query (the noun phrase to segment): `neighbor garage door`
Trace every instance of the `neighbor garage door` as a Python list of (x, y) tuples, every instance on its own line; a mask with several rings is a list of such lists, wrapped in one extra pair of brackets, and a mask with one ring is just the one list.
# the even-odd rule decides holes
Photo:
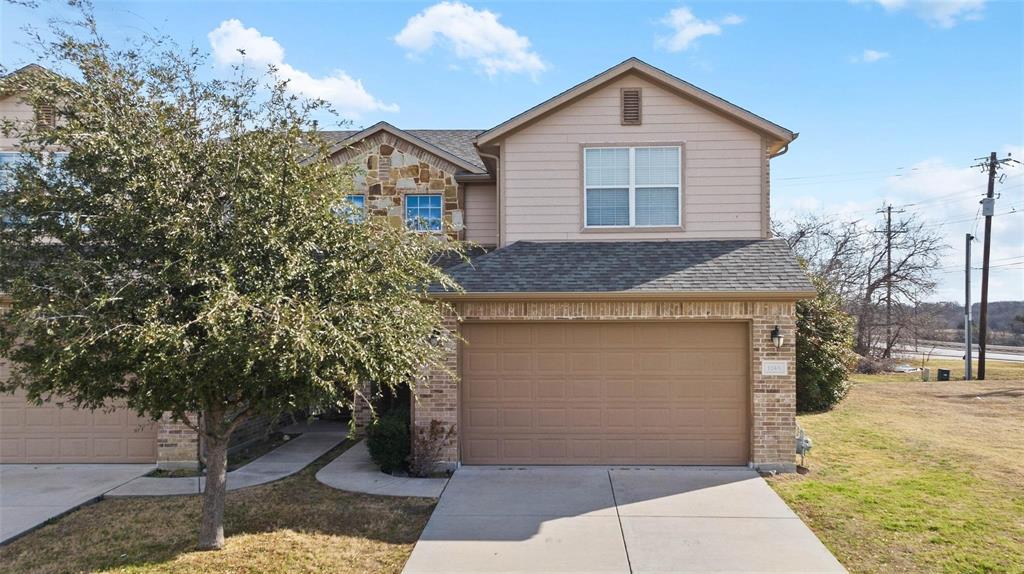
[(463, 463), (473, 464), (746, 464), (749, 459), (749, 334), (745, 323), (554, 322), (546, 323), (468, 323), (463, 325), (461, 442)]
[(59, 407), (52, 403), (37, 407), (26, 404), (23, 393), (19, 392), (13, 395), (0, 394), (0, 463), (148, 463), (156, 461), (156, 425), (135, 416), (131, 411), (117, 410), (111, 412), (80, 410)]

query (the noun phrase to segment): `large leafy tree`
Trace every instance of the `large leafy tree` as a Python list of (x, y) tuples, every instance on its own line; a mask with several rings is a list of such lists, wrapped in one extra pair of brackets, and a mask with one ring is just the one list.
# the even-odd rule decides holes
[(325, 104), (297, 99), (272, 73), (250, 77), (239, 69), (229, 81), (204, 79), (205, 57), (147, 40), (128, 50), (114, 49), (102, 39), (87, 8), (79, 28), (54, 27), (54, 41), (41, 44), (47, 61), (58, 62), (73, 80), (46, 73), (23, 74), (7, 80), (35, 107), (56, 109), (57, 126), (5, 124), (5, 132), (21, 137), (26, 157), (1, 177), (0, 290), (10, 294), (13, 306), (3, 319), (0, 356), (13, 362), (13, 374), (1, 390), (24, 388), (33, 402), (56, 394), (80, 408), (97, 409), (118, 403), (155, 420), (166, 413), (204, 435), (208, 471), (198, 546), (210, 550), (222, 547), (227, 445), (232, 431), (247, 418), (306, 406), (347, 401), (362, 379), (389, 386), (410, 382), (425, 364), (443, 368), (442, 350), (451, 334), (442, 329), (443, 306), (426, 299), (426, 287), (433, 282), (456, 288), (430, 260), (457, 245), (425, 234), (413, 234), (374, 218), (364, 219), (342, 208), (352, 173), (331, 165), (312, 118)]

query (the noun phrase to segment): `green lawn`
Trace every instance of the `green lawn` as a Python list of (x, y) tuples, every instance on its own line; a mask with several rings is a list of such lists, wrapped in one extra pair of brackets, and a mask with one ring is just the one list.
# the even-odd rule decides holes
[(808, 462), (809, 474), (780, 476), (769, 479), (773, 487), (793, 507), (851, 572), (937, 572), (960, 573), (985, 572), (1024, 572), (1024, 382), (1018, 381), (955, 382), (949, 383), (881, 382), (855, 384), (841, 406), (828, 413), (799, 416), (799, 422), (816, 443)]
[(271, 484), (228, 493), (226, 520), (226, 548), (219, 552), (194, 552), (201, 506), (198, 496), (106, 500), (83, 508), (0, 548), (0, 572), (13, 574), (83, 572), (118, 573), (343, 573), (400, 572), (433, 508), (433, 499), (380, 497), (338, 491), (316, 482), (314, 473), (349, 446), (342, 445), (299, 474)]

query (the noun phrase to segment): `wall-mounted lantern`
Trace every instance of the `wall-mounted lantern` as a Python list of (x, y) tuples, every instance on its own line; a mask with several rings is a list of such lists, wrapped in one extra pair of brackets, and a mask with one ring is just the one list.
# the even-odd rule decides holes
[(770, 336), (771, 340), (774, 345), (776, 349), (780, 349), (783, 344), (784, 339), (778, 326), (776, 325), (771, 332)]

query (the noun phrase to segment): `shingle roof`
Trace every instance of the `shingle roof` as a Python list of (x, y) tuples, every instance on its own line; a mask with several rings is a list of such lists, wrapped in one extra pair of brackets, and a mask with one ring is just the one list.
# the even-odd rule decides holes
[(813, 292), (814, 288), (785, 242), (781, 240), (711, 240), (705, 241), (543, 242), (518, 242), (446, 270), (468, 293), (591, 292), (601, 293), (624, 292), (761, 292), (770, 293)]
[[(485, 165), (472, 142), (476, 136), (484, 131), (480, 129), (414, 129), (402, 131), (433, 145), (467, 162), (484, 169)], [(358, 133), (356, 130), (343, 130), (341, 131), (325, 131), (320, 133), (330, 142), (339, 142)]]

